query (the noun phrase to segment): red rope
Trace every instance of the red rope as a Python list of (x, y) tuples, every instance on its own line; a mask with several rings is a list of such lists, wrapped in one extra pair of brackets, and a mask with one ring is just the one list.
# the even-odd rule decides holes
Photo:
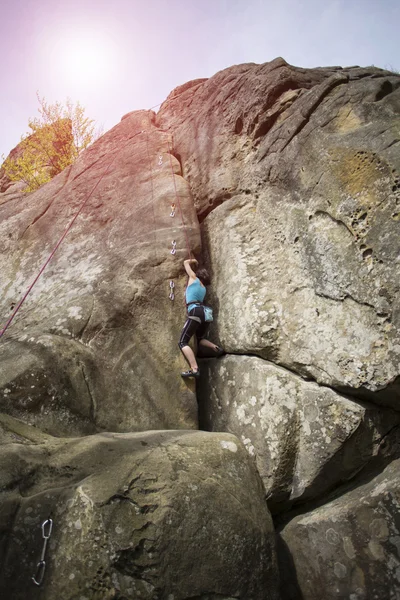
[[(78, 217), (96, 189), (109, 170), (112, 165), (122, 150), (131, 142), (133, 138), (142, 133), (142, 131), (136, 134), (118, 151), (101, 176), (81, 205), (55, 246), (44, 263), (33, 281), (16, 307), (3, 328), (0, 332), (1, 339), (11, 324), (30, 293), (61, 244), (71, 229)], [(189, 240), (183, 216), (183, 213), (176, 185), (172, 161), (172, 149), (167, 139), (169, 157), (176, 200), (178, 204), (182, 222), (182, 226), (185, 234), (188, 256), (191, 256)], [(154, 196), (152, 169), (151, 171), (152, 199)], [(154, 207), (154, 202), (152, 202), (154, 220), (155, 220)], [(147, 152), (149, 156), (148, 145), (148, 132), (147, 135)], [(150, 109), (155, 108), (160, 105), (156, 105)], [(149, 123), (150, 125), (150, 116)]]
[(128, 140), (129, 141), (118, 151), (101, 176), (81, 205), (48, 257), (40, 269), (37, 275), (14, 310), (3, 328), (0, 332), (0, 338), (2, 337), (14, 319), (23, 304), (44, 271), (68, 233), (86, 204), (100, 183), (107, 173), (117, 157), (124, 148), (131, 142), (133, 138), (142, 133), (141, 131)]

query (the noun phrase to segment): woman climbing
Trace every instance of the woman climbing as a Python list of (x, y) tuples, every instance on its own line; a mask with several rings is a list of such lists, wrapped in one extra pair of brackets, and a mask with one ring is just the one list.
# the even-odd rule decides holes
[[(198, 269), (198, 263), (196, 259), (188, 259), (184, 261), (184, 267), (188, 276), (188, 282), (185, 294), (188, 315), (179, 340), (179, 346), (191, 369), (180, 374), (185, 378), (191, 377), (198, 378), (200, 374), (199, 368), (194, 353), (190, 347), (189, 342), (193, 335), (196, 334), (197, 342), (199, 346), (210, 348), (214, 351), (216, 357), (224, 353), (222, 349), (204, 338), (209, 322), (212, 321), (212, 310), (208, 307), (204, 306), (203, 302), (206, 294), (206, 287), (210, 282), (210, 276), (205, 268)], [(193, 264), (194, 271), (191, 266)]]

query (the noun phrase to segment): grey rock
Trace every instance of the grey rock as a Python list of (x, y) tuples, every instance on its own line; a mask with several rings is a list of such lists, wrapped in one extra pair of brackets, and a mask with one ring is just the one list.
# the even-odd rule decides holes
[(167, 100), (156, 117), (159, 126), (173, 128), (185, 178), (189, 181), (199, 216), (203, 223), (205, 247), (208, 251), (218, 312), (218, 331), (222, 344), (228, 352), (256, 354), (325, 385), (398, 408), (400, 332), (399, 309), (399, 243), (400, 161), (398, 127), (400, 100), (400, 75), (372, 67), (300, 69), (287, 64), (282, 58), (263, 65), (239, 65), (217, 73), (214, 77)]
[[(182, 178), (178, 161), (172, 154), (171, 136), (154, 128), (154, 113), (138, 111), (126, 118), (83, 153), (75, 164), (34, 193), (10, 198), (0, 194), (0, 247), (2, 266), (2, 286), (0, 292), (0, 307), (4, 325), (84, 201), (82, 211), (5, 334), (0, 347), (0, 409), (56, 435), (79, 435), (101, 430), (123, 431), (197, 427), (194, 385), (182, 383), (179, 373), (186, 364), (176, 347), (184, 317), (184, 305), (180, 302), (184, 283), (182, 259), (187, 256), (186, 237), (194, 251), (201, 249), (199, 227), (187, 182)], [(172, 203), (176, 203), (175, 187), (179, 198), (175, 219), (170, 217)], [(171, 279), (175, 284), (176, 302), (169, 300)], [(176, 256), (170, 254), (174, 238), (177, 244)]]
[(56, 439), (9, 417), (0, 417), (3, 435), (14, 436), (14, 441), (1, 445), (0, 576), (1, 597), (22, 600), (35, 597), (38, 591), (31, 578), (36, 572), (43, 546), (41, 525), (48, 517), (53, 520), (53, 529), (46, 551), (46, 567), (39, 598), (52, 600), (56, 598), (102, 600), (119, 598), (153, 600), (204, 598), (278, 600), (278, 581), (274, 529), (264, 500), (261, 482), (241, 443), (232, 435), (189, 431), (156, 431), (143, 433), (115, 434), (107, 433), (73, 439)]
[[(0, 507), (2, 580), (27, 587), (40, 550), (40, 525), (52, 506), (63, 539), (52, 539), (54, 563), (46, 573), (46, 596), (81, 600), (80, 581), (88, 582), (90, 600), (125, 597), (225, 600), (277, 597), (271, 523), (260, 482), (241, 445), (227, 433), (198, 433), (194, 384), (183, 382), (178, 374), (185, 364), (176, 346), (185, 307), (167, 299), (173, 279), (177, 301), (184, 289), (182, 262), (189, 250), (204, 256), (212, 272), (210, 299), (217, 318), (210, 332), (230, 354), (251, 355), (226, 358), (203, 367), (199, 398), (207, 428), (236, 432), (256, 462), (274, 510), (286, 510), (296, 503), (323, 502), (328, 492), (397, 456), (398, 416), (367, 402), (399, 409), (400, 312), (399, 307), (399, 246), (400, 162), (399, 146), (400, 76), (374, 67), (297, 69), (280, 58), (264, 65), (244, 64), (227, 69), (206, 80), (196, 80), (174, 89), (157, 114), (136, 110), (84, 152), (77, 163), (27, 198), (0, 176), (0, 248), (3, 284), (0, 291), (0, 308), (4, 324), (86, 198), (82, 212), (5, 335), (0, 346), (0, 405), (3, 442), (0, 481), (4, 501)], [(325, 508), (342, 517), (348, 557), (358, 544), (360, 558), (353, 578), (339, 547), (330, 554), (312, 516), (298, 530), (295, 517), (281, 535), (291, 552), (285, 556), (302, 571), (295, 593), (345, 594), (398, 594), (394, 571), (398, 568), (390, 536), (383, 550), (367, 534), (375, 512), (393, 528), (397, 508), (391, 505), (387, 519), (378, 500), (397, 486), (396, 461), (374, 488), (360, 488)], [(170, 218), (172, 203), (178, 202), (183, 221)], [(170, 432), (114, 433), (157, 429)], [(172, 240), (177, 241), (177, 255), (170, 255)], [(96, 557), (83, 566), (82, 555)], [(300, 534), (306, 540), (303, 560)], [(348, 530), (355, 523), (355, 541)], [(198, 549), (205, 559), (195, 562)]]
[(280, 533), (279, 555), (282, 572), (282, 600), (318, 600), (322, 598), (329, 600), (348, 598), (352, 600), (372, 600), (378, 599), (397, 600), (400, 596), (400, 534), (398, 517), (400, 497), (400, 463), (397, 459), (373, 480), (313, 511), (295, 518), (286, 525)]
[[(340, 395), (333, 390), (302, 379), (298, 376), (257, 357), (227, 356), (217, 361), (209, 360), (202, 362), (202, 377), (199, 392), (200, 416), (200, 427), (210, 431), (227, 431), (237, 436), (243, 443), (255, 461), (264, 484), (270, 508), (275, 512), (285, 512), (294, 504), (304, 503), (327, 494), (329, 490), (352, 478), (383, 454), (381, 445), (393, 442), (399, 428), (399, 416), (396, 411), (381, 408), (368, 403), (356, 402)], [(398, 452), (394, 443), (392, 448), (387, 448), (386, 460)]]

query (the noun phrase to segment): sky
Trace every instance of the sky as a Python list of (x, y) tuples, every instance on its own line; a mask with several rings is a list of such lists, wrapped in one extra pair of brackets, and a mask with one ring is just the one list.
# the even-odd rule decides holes
[(87, 115), (106, 131), (119, 122), (123, 115), (133, 110), (149, 108), (162, 102), (173, 88), (192, 79), (211, 76), (220, 70), (236, 64), (249, 62), (264, 63), (281, 55), (288, 63), (301, 67), (371, 65), (400, 71), (400, 0), (93, 0), (4, 0), (0, 15), (0, 55), (2, 59), (0, 98), (0, 155), (7, 155), (27, 130), (29, 118), (38, 115), (37, 92), (49, 102), (70, 100), (78, 101), (85, 107)]

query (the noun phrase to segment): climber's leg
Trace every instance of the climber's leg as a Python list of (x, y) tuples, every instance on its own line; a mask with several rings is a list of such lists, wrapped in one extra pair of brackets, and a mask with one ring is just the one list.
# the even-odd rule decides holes
[(203, 338), (204, 339), (199, 340), (198, 343), (200, 345), (211, 349), (218, 353), (222, 353), (223, 351), (224, 350), (217, 345)]
[(198, 321), (191, 319), (187, 319), (181, 333), (180, 339), (178, 344), (180, 349), (184, 355), (191, 368), (191, 372), (188, 371), (181, 374), (185, 377), (195, 376), (199, 373), (199, 369), (194, 353), (190, 347), (189, 342), (191, 338), (196, 332), (200, 324)]
[(193, 350), (188, 345), (183, 347), (182, 346), (181, 350), (190, 366), (191, 370), (195, 373), (199, 370), (198, 366)]

